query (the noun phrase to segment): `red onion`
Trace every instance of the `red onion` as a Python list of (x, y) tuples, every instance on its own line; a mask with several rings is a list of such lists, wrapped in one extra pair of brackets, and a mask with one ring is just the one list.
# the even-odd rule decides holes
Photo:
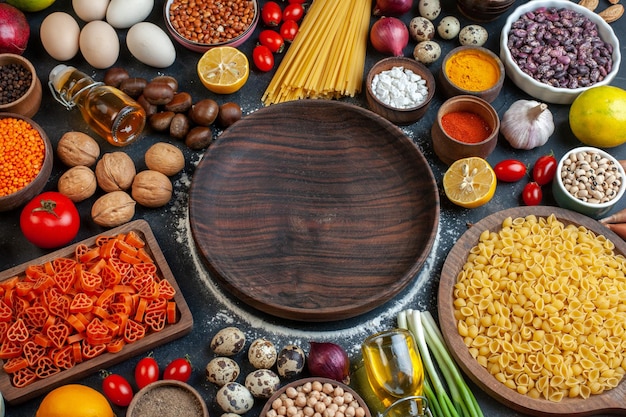
[(411, 10), (413, 4), (413, 0), (377, 0), (374, 8), (373, 13), (376, 16), (399, 16)]
[(30, 26), (23, 12), (13, 6), (4, 3), (0, 3), (0, 53), (10, 53), (22, 55), (26, 49), (30, 34)]
[(375, 49), (379, 52), (396, 56), (403, 56), (403, 48), (407, 46), (409, 39), (409, 33), (407, 27), (400, 19), (393, 17), (382, 17), (373, 24), (370, 33), (370, 40)]
[(307, 362), (308, 369), (311, 375), (315, 376), (328, 378), (348, 384), (350, 381), (349, 371), (350, 373), (350, 362), (347, 354), (343, 348), (336, 344), (327, 342), (323, 343), (314, 342), (310, 342), (310, 349)]

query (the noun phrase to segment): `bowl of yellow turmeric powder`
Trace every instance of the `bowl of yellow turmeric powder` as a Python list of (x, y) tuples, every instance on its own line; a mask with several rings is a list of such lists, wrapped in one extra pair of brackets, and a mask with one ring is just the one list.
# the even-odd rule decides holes
[(0, 212), (10, 211), (25, 204), (42, 191), (50, 176), (53, 163), (53, 147), (46, 133), (39, 125), (29, 118), (18, 114), (17, 113), (0, 113), (0, 149), (4, 149), (0, 154)]
[(505, 68), (499, 57), (487, 48), (476, 46), (459, 46), (450, 51), (444, 58), (439, 76), (442, 91), (447, 98), (459, 95), (472, 95), (480, 98), (491, 103), (499, 94), (502, 88), (505, 76)]

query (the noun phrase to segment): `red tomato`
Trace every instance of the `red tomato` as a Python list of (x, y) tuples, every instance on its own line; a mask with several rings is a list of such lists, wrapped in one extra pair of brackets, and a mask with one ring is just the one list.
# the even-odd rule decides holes
[(558, 163), (553, 155), (545, 155), (538, 158), (533, 167), (533, 180), (540, 185), (546, 185), (552, 181), (556, 172)]
[(130, 383), (123, 377), (116, 374), (108, 374), (103, 381), (102, 386), (103, 392), (111, 402), (119, 406), (125, 407), (129, 405), (134, 395)]
[(187, 358), (177, 358), (172, 361), (165, 369), (163, 375), (163, 380), (177, 380), (182, 382), (186, 382), (190, 378), (192, 370), (191, 364)]
[(498, 162), (494, 167), (494, 171), (498, 180), (505, 182), (516, 182), (522, 179), (526, 175), (527, 169), (526, 165), (519, 161), (514, 159), (509, 159)]
[(309, 0), (288, 0), (288, 3), (291, 4), (303, 4), (307, 2)]
[(265, 29), (260, 32), (259, 37), (259, 43), (262, 45), (267, 47), (273, 53), (281, 53), (284, 48), (284, 40), (280, 34), (274, 30), (269, 29)]
[(528, 183), (524, 188), (522, 194), (522, 198), (524, 202), (527, 206), (532, 206), (539, 205), (542, 200), (542, 191), (541, 187), (538, 183), (533, 181)]
[(274, 58), (272, 53), (268, 47), (263, 45), (257, 45), (253, 50), (253, 61), (256, 67), (261, 71), (265, 72), (269, 71), (273, 68), (274, 64)]
[(139, 389), (140, 389), (153, 382), (157, 381), (159, 378), (159, 367), (157, 362), (154, 358), (150, 357), (145, 357), (139, 361), (135, 369), (135, 381)]
[(282, 10), (278, 3), (272, 1), (268, 1), (262, 8), (261, 13), (261, 17), (263, 21), (266, 26), (275, 27), (279, 25), (282, 20)]
[(31, 200), (23, 209), (20, 216), (20, 227), (25, 237), (34, 244), (42, 248), (56, 248), (68, 244), (77, 235), (80, 225), (80, 216), (73, 202), (67, 197), (59, 192), (49, 191), (40, 194)]
[(298, 23), (292, 20), (285, 20), (280, 28), (280, 34), (284, 40), (289, 42), (293, 41), (299, 30)]
[(292, 3), (287, 5), (283, 11), (283, 18), (286, 22), (286, 20), (293, 20), (297, 22), (304, 16), (304, 7), (300, 4)]

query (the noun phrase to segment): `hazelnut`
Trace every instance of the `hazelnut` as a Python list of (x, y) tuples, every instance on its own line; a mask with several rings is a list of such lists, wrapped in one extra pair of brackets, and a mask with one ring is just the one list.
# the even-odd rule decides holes
[(169, 143), (159, 142), (151, 146), (147, 151), (145, 155), (145, 162), (147, 167), (151, 170), (157, 171), (167, 176), (172, 176), (180, 172), (185, 167), (185, 159), (181, 150), (175, 146)]
[(97, 188), (97, 182), (95, 174), (91, 169), (85, 166), (74, 166), (67, 171), (59, 178), (58, 185), (58, 191), (69, 198), (74, 202), (80, 202), (92, 196), (95, 192)]
[(160, 207), (168, 203), (172, 196), (172, 184), (168, 177), (160, 172), (152, 170), (146, 170), (138, 173), (135, 177), (132, 186), (132, 197), (137, 203), (143, 206), (153, 208)]
[(113, 191), (102, 196), (96, 200), (92, 207), (91, 214), (92, 218), (96, 224), (106, 227), (115, 227), (128, 222), (134, 217), (136, 202), (124, 191)]
[(59, 158), (66, 165), (71, 167), (76, 166), (92, 166), (97, 160), (100, 155), (100, 148), (97, 142), (86, 133), (72, 131), (64, 133), (57, 146), (57, 154)]
[(104, 191), (109, 192), (129, 189), (136, 173), (136, 169), (133, 160), (124, 152), (118, 151), (104, 154), (98, 162), (96, 166), (95, 172), (98, 184)]

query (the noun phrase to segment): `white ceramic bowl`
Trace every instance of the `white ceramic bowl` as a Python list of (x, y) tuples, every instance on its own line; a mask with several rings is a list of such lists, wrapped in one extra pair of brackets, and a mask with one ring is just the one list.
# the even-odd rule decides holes
[(613, 53), (612, 57), (613, 63), (612, 69), (603, 80), (592, 86), (609, 85), (617, 74), (620, 66), (621, 58), (619, 41), (610, 25), (595, 13), (573, 2), (566, 0), (530, 0), (512, 11), (505, 22), (500, 39), (500, 57), (505, 67), (506, 73), (515, 84), (526, 93), (539, 100), (557, 104), (571, 104), (578, 95), (591, 87), (571, 88), (558, 88), (538, 81), (522, 71), (513, 59), (507, 44), (510, 29), (513, 23), (524, 14), (542, 7), (568, 8), (581, 13), (597, 25), (600, 38), (613, 45)]

